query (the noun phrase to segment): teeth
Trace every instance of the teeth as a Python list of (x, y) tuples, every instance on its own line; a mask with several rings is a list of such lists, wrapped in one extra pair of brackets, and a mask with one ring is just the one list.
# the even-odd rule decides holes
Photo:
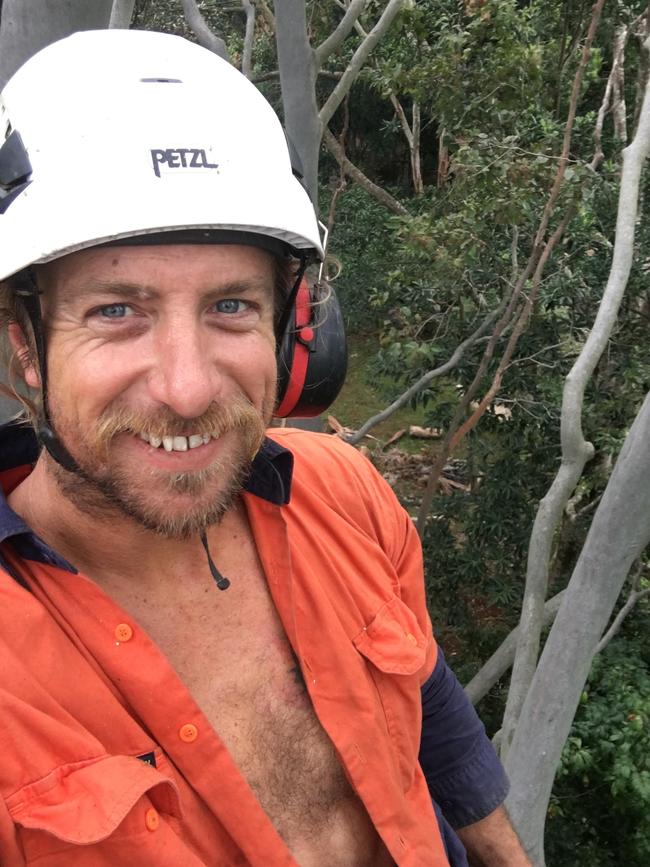
[(162, 445), (166, 452), (178, 451), (183, 452), (193, 449), (210, 442), (211, 438), (210, 434), (201, 435), (197, 434), (188, 436), (166, 436), (160, 437), (140, 432), (138, 435), (141, 440), (148, 443), (154, 448), (158, 448)]

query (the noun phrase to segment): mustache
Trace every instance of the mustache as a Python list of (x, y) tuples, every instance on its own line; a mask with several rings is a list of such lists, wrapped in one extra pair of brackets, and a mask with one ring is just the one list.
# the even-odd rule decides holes
[(190, 419), (178, 415), (168, 407), (162, 406), (151, 412), (144, 412), (128, 407), (120, 407), (108, 408), (98, 419), (94, 429), (87, 439), (88, 445), (101, 452), (107, 449), (112, 439), (120, 433), (145, 434), (151, 437), (205, 435), (220, 437), (226, 433), (235, 430), (256, 431), (261, 442), (264, 434), (264, 424), (260, 413), (244, 395), (239, 395), (226, 405), (214, 403), (200, 416)]

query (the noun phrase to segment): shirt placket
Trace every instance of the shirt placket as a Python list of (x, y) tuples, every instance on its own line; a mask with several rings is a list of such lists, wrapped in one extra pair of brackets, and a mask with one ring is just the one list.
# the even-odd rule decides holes
[[(78, 630), (78, 637), (122, 696), (127, 708), (160, 747), (192, 788), (203, 800), (252, 867), (297, 867), (296, 863), (219, 737), (159, 648), (135, 621), (85, 576), (38, 566), (32, 571), (41, 584), (47, 583), (47, 593), (56, 612), (66, 608), (70, 620), (84, 625)], [(76, 617), (69, 607), (76, 605), (84, 609)]]

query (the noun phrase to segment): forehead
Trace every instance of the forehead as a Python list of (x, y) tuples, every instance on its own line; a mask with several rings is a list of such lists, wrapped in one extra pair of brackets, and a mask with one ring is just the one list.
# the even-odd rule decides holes
[(205, 291), (236, 283), (256, 285), (273, 289), (274, 259), (270, 253), (252, 246), (228, 245), (177, 244), (173, 245), (146, 245), (101, 247), (76, 252), (39, 267), (46, 290), (65, 295), (81, 293), (91, 287), (126, 284), (159, 293), (181, 289)]

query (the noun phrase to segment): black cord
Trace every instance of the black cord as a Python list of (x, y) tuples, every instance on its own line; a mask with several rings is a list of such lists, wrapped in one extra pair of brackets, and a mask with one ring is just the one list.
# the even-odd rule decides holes
[(41, 312), (40, 293), (32, 267), (28, 268), (19, 274), (21, 285), (16, 289), (16, 293), (21, 299), (32, 326), (41, 381), (41, 399), (42, 409), (41, 416), (38, 420), (36, 432), (39, 440), (56, 462), (69, 472), (78, 473), (79, 469), (75, 461), (58, 437), (52, 425), (49, 412), (47, 364), (43, 322)]
[(287, 299), (278, 322), (276, 336), (279, 342), (281, 341), (287, 328), (293, 310), (299, 287), (305, 273), (308, 262), (306, 255), (300, 255), (300, 263), (296, 275), (296, 279)]
[(200, 538), (206, 553), (211, 574), (214, 579), (219, 590), (225, 590), (229, 588), (231, 581), (221, 574), (214, 563), (211, 556), (205, 531), (203, 531)]

